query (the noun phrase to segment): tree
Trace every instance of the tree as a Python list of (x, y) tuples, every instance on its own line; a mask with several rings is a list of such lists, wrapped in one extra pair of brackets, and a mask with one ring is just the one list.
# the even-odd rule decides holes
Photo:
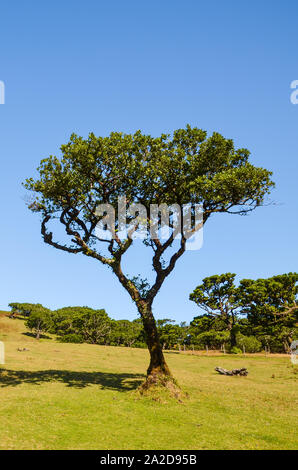
[(253, 327), (255, 334), (264, 338), (265, 343), (270, 346), (269, 342), (274, 338), (273, 349), (277, 340), (284, 346), (284, 352), (289, 352), (291, 343), (294, 337), (297, 333), (298, 319), (298, 273), (290, 273), (278, 275), (264, 279), (261, 278), (256, 280), (244, 279), (240, 281), (239, 289), (242, 306), (242, 310), (247, 316), (248, 321)]
[(136, 343), (142, 343), (142, 334), (143, 330), (142, 326), (139, 322), (126, 320), (114, 320), (112, 324), (111, 332), (109, 336), (109, 342), (118, 346), (123, 345), (127, 347), (132, 347)]
[(193, 344), (202, 349), (207, 346), (210, 348), (218, 349), (220, 348), (230, 341), (230, 335), (227, 329), (227, 325), (225, 321), (220, 316), (204, 314), (199, 316), (195, 317), (190, 324), (190, 332)]
[(52, 312), (52, 318), (51, 333), (55, 334), (61, 337), (71, 334), (74, 334), (74, 330), (72, 326), (74, 316), (76, 312), (80, 312), (82, 307), (63, 307)]
[[(165, 280), (173, 270), (178, 260), (186, 252), (187, 235), (183, 233), (178, 240), (172, 216), (171, 230), (166, 240), (150, 237), (149, 227), (145, 228), (144, 244), (153, 250), (152, 261), (155, 277), (152, 285), (140, 278), (131, 278), (123, 272), (122, 264), (123, 256), (134, 243), (134, 235), (139, 225), (135, 223), (126, 237), (120, 239), (121, 224), (117, 218), (111, 239), (96, 238), (96, 228), (103, 219), (103, 214), (98, 215), (96, 210), (99, 204), (111, 204), (117, 213), (119, 197), (126, 197), (127, 204), (142, 204), (146, 211), (146, 223), (158, 223), (160, 211), (152, 222), (149, 205), (154, 204), (160, 209), (161, 204), (172, 205), (203, 204), (203, 225), (214, 213), (246, 214), (262, 204), (265, 196), (273, 185), (270, 179), (271, 173), (265, 169), (256, 167), (249, 163), (249, 151), (245, 149), (235, 149), (233, 141), (215, 133), (207, 139), (207, 132), (188, 126), (184, 129), (177, 129), (172, 136), (164, 134), (156, 138), (138, 131), (133, 135), (114, 132), (107, 137), (96, 137), (92, 132), (86, 140), (73, 134), (69, 142), (61, 147), (62, 157), (51, 156), (41, 161), (38, 178), (28, 178), (24, 186), (35, 194), (28, 208), (41, 214), (41, 232), (45, 243), (57, 249), (74, 254), (82, 253), (106, 265), (112, 270), (135, 303), (143, 322), (150, 358), (150, 362), (147, 372), (147, 384), (164, 383), (173, 379), (163, 354), (152, 309), (153, 302)], [(54, 238), (55, 222), (60, 223), (65, 230), (65, 238)], [(128, 222), (132, 224), (134, 217), (129, 215)], [(55, 234), (59, 237), (60, 229)]]
[(64, 307), (52, 312), (52, 324), (51, 331), (61, 337), (62, 341), (67, 341), (67, 338), (81, 338), (81, 341), (96, 344), (101, 344), (105, 343), (110, 332), (111, 328), (111, 320), (103, 308), (97, 310), (84, 306), (75, 306), (73, 307)]
[(235, 347), (236, 345), (237, 317), (239, 316), (241, 309), (241, 304), (238, 293), (238, 290), (234, 284), (235, 274), (229, 273), (218, 275), (214, 275), (203, 279), (203, 283), (195, 288), (193, 292), (190, 295), (190, 300), (193, 301), (209, 315), (218, 316), (225, 324), (230, 334), (230, 341), (231, 347)]
[(16, 318), (17, 315), (21, 315), (25, 317), (28, 317), (33, 309), (37, 307), (42, 307), (42, 305), (41, 304), (23, 303), (13, 302), (8, 305), (11, 309), (11, 313), (9, 317), (12, 318)]
[(31, 330), (35, 331), (36, 339), (40, 339), (41, 333), (48, 331), (51, 327), (51, 311), (38, 303), (35, 307), (33, 307), (28, 318), (24, 324)]
[(181, 335), (181, 330), (179, 326), (180, 325), (174, 325), (175, 321), (170, 319), (161, 319), (157, 320), (157, 327), (158, 333), (160, 340), (161, 345), (163, 349), (169, 349), (174, 347), (179, 341), (179, 339)]
[(76, 307), (75, 313), (72, 322), (72, 328), (75, 334), (82, 336), (85, 342), (96, 344), (104, 344), (111, 330), (111, 320), (108, 315), (104, 309), (96, 310), (86, 307)]

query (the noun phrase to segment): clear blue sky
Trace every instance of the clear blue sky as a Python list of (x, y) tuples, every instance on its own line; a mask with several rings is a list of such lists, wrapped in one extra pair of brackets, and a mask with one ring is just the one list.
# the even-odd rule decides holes
[[(40, 302), (52, 309), (68, 305), (86, 305), (105, 309), (114, 318), (136, 318), (136, 311), (127, 294), (108, 269), (89, 259), (60, 252), (43, 243), (40, 234), (39, 217), (29, 212), (24, 203), (25, 192), (20, 183), (27, 177), (34, 175), (40, 159), (59, 152), (60, 145), (66, 142), (72, 132), (86, 137), (91, 130), (98, 135), (106, 135), (113, 130), (132, 132), (138, 129), (156, 135), (190, 124), (234, 139), (237, 146), (250, 148), (252, 155), (252, 163), (273, 170), (276, 186), (271, 198), (277, 204), (261, 208), (248, 217), (227, 215), (214, 217), (205, 227), (203, 248), (199, 251), (186, 253), (156, 299), (154, 310), (158, 317), (171, 317), (178, 321), (190, 321), (198, 312), (197, 307), (188, 300), (189, 293), (205, 276), (228, 271), (237, 273), (240, 277), (266, 277), (274, 274), (298, 270), (297, 242), (298, 238), (297, 195), (298, 155), (298, 106), (290, 103), (290, 82), (298, 78), (298, 4), (296, 0), (228, 1), (169, 0), (133, 1), (17, 1), (1, 1), (0, 58), (0, 79), (6, 84), (6, 104), (0, 105), (1, 205), (0, 255), (0, 308), (5, 309), (10, 301)], [(129, 267), (139, 273), (148, 259), (142, 259), (138, 254), (129, 255)]]

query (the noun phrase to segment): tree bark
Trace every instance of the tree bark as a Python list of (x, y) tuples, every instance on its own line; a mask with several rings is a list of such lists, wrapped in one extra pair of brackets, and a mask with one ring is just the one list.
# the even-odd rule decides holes
[(233, 326), (230, 331), (230, 337), (231, 347), (235, 347), (237, 343), (236, 338), (235, 331), (234, 333)]
[(236, 346), (237, 345), (235, 329), (235, 325), (233, 321), (229, 321), (228, 324), (228, 328), (230, 336), (230, 344), (231, 348)]
[(247, 376), (248, 374), (248, 372), (246, 368), (235, 369), (231, 370), (230, 371), (220, 367), (216, 367), (215, 370), (216, 371), (220, 374), (223, 375), (233, 376), (234, 375)]
[(171, 377), (171, 373), (167, 364), (165, 360), (161, 344), (159, 338), (156, 322), (152, 313), (151, 306), (144, 302), (138, 304), (138, 309), (142, 319), (145, 332), (146, 336), (146, 340), (150, 355), (150, 362), (149, 366), (147, 370), (147, 377), (151, 375), (160, 376), (166, 376)]
[(125, 277), (119, 262), (112, 264), (112, 269), (117, 276), (120, 282), (127, 291), (137, 307), (141, 317), (145, 333), (146, 341), (150, 355), (150, 362), (147, 371), (147, 378), (143, 385), (141, 386), (144, 391), (152, 386), (158, 384), (167, 385), (171, 381), (174, 387), (174, 380), (167, 364), (165, 360), (155, 320), (152, 311), (152, 303), (162, 283), (160, 280), (149, 292), (146, 297), (142, 297), (140, 292), (133, 282)]

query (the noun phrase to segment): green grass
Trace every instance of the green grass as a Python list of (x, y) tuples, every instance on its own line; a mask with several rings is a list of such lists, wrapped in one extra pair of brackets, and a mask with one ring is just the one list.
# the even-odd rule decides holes
[[(0, 449), (236, 449), (297, 449), (297, 370), (290, 361), (289, 357), (241, 356), (202, 356), (173, 353), (166, 353), (168, 364), (183, 389), (188, 392), (189, 398), (181, 404), (171, 400), (161, 403), (136, 395), (135, 388), (143, 380), (148, 361), (148, 354), (146, 350), (79, 344), (65, 344), (50, 340), (36, 340), (23, 334), (26, 330), (21, 320), (12, 320), (1, 314), (0, 319), (0, 339), (6, 343), (6, 365), (0, 367)], [(249, 371), (248, 377), (222, 377), (213, 370), (218, 365), (226, 368), (247, 367)], [(22, 352), (17, 351), (18, 347), (30, 349)]]

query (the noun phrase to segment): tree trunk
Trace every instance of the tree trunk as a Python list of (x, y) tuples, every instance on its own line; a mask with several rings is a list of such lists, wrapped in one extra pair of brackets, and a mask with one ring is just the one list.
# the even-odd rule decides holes
[(147, 377), (152, 376), (160, 376), (171, 377), (171, 374), (167, 364), (166, 363), (163, 352), (160, 342), (156, 324), (154, 317), (152, 313), (151, 306), (143, 302), (138, 306), (138, 307), (143, 323), (144, 328), (146, 336), (146, 340), (150, 355), (150, 362), (149, 366), (147, 370)]
[(230, 344), (231, 348), (236, 346), (237, 342), (236, 340), (236, 336), (235, 327), (233, 322), (229, 322), (228, 324), (228, 328), (230, 336)]
[(230, 337), (231, 347), (235, 347), (237, 343), (236, 340), (236, 336), (234, 330), (233, 332), (233, 327), (230, 332)]

